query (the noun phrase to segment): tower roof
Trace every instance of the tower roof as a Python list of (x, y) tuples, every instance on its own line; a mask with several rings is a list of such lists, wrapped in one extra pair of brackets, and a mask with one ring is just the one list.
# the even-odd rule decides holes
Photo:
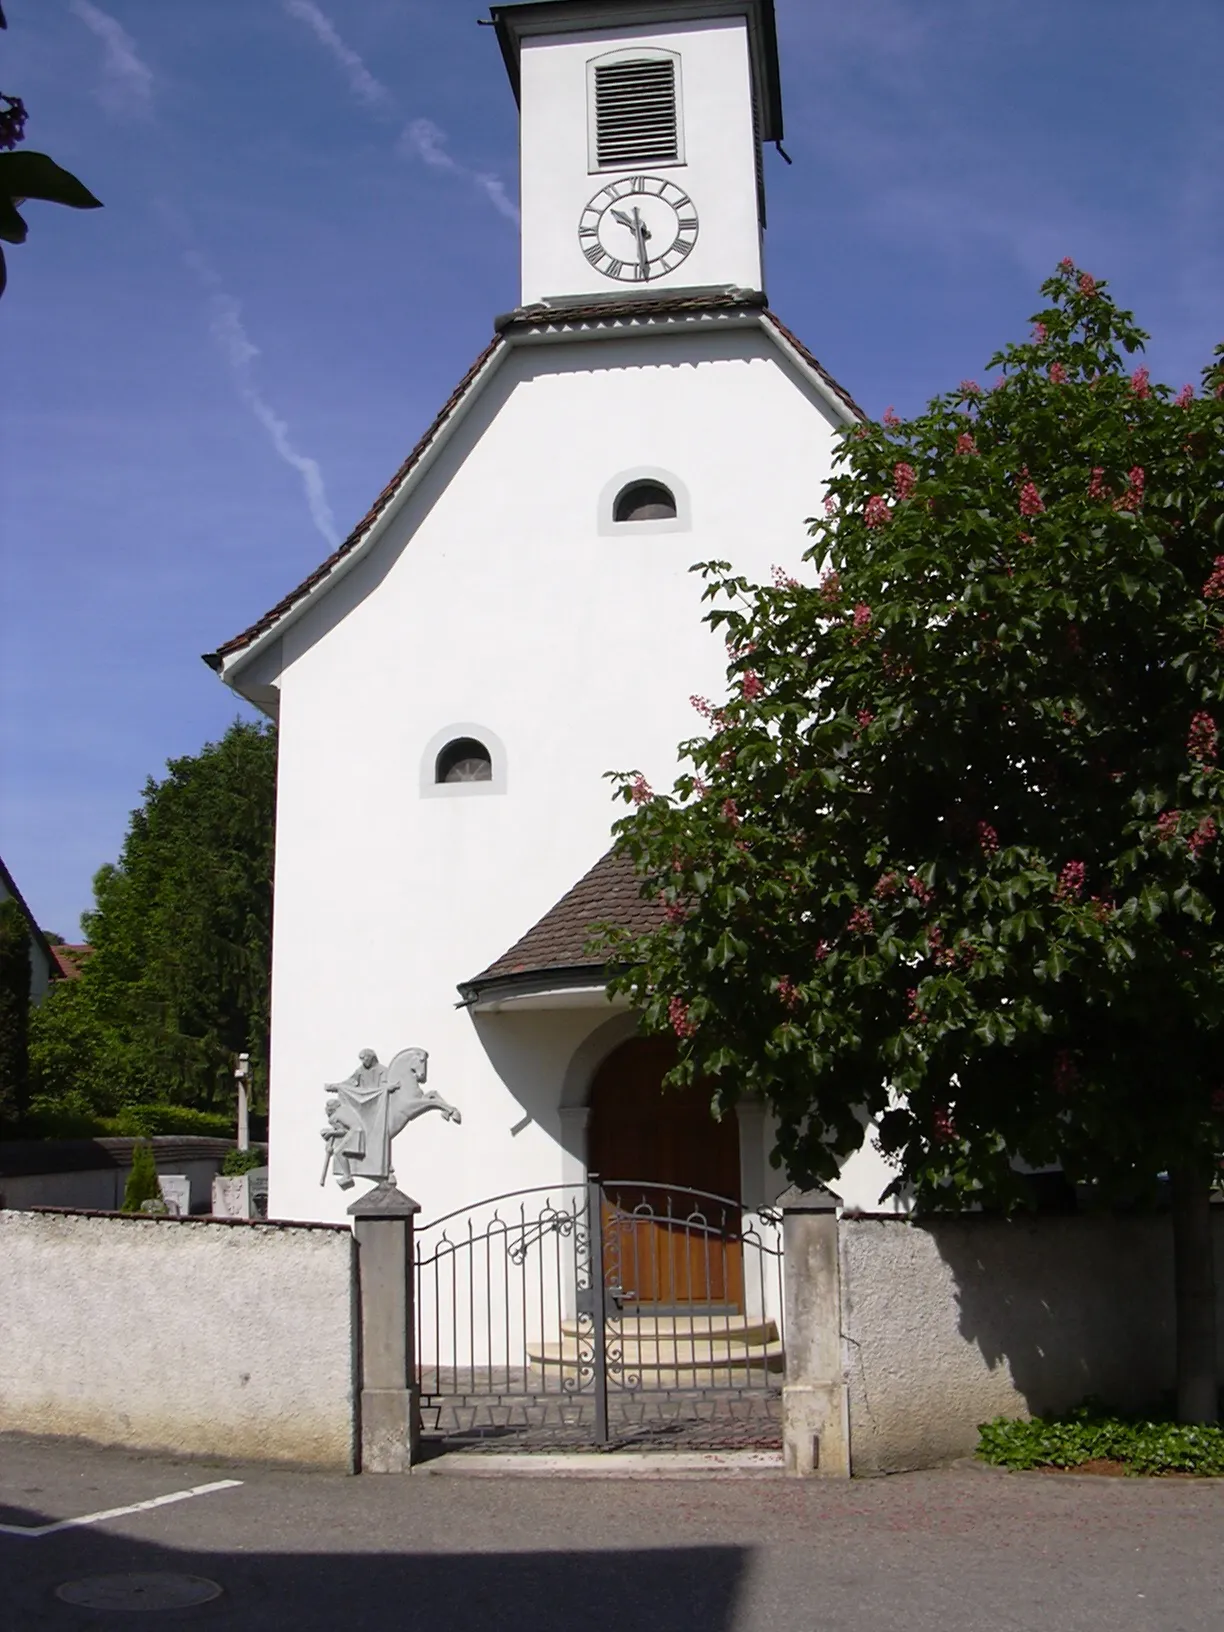
[(780, 141), (783, 135), (779, 61), (773, 0), (521, 0), (517, 3), (491, 4), (489, 9), (517, 103), (520, 93), (520, 57), (523, 40), (531, 36), (564, 34), (579, 31), (626, 28), (743, 16), (747, 23), (761, 141)]

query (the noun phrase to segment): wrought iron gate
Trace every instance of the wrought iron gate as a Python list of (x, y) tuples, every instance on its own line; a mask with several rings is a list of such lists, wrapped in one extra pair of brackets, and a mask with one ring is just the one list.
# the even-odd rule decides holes
[(517, 1191), (462, 1210), (418, 1230), (415, 1253), (415, 1349), (424, 1436), (492, 1447), (510, 1438), (526, 1446), (668, 1444), (690, 1447), (779, 1445), (783, 1357), (781, 1214), (768, 1209), (745, 1210), (737, 1201), (675, 1186), (591, 1178), (582, 1186)]

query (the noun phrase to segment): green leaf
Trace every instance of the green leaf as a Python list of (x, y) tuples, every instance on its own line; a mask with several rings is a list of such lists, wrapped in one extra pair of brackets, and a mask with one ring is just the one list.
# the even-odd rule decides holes
[(10, 198), (0, 195), (0, 241), (18, 244), (25, 242), (28, 230), (27, 225)]
[(9, 199), (36, 199), (54, 202), (74, 208), (89, 209), (102, 207), (101, 202), (73, 175), (44, 154), (26, 150), (0, 153), (0, 195)]

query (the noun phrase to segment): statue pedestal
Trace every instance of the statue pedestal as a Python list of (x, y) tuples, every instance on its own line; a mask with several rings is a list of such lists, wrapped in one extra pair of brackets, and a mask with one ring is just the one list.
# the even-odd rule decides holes
[(360, 1465), (364, 1473), (400, 1473), (409, 1471), (419, 1454), (419, 1403), (415, 1377), (413, 1223), (419, 1204), (398, 1190), (392, 1182), (382, 1181), (348, 1208), (357, 1247), (361, 1332)]

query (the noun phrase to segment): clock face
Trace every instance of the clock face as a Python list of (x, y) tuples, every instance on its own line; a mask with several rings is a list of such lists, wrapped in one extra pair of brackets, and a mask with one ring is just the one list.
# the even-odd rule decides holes
[(578, 228), (579, 246), (591, 265), (605, 277), (624, 282), (648, 282), (674, 270), (688, 255), (698, 237), (698, 211), (687, 194), (673, 182), (653, 176), (637, 175), (614, 181), (598, 192), (582, 210)]

